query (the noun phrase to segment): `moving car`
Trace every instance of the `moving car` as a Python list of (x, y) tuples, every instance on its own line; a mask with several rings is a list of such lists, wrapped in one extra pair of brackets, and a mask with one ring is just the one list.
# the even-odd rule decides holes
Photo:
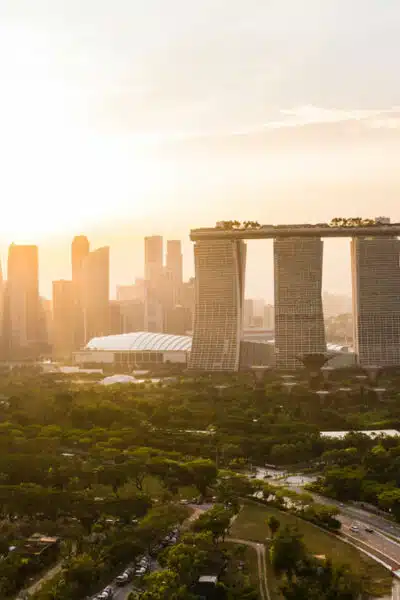
[(366, 528), (365, 526), (365, 531), (369, 533), (373, 533), (374, 531), (372, 527), (368, 526)]
[(353, 525), (350, 526), (350, 530), (354, 532), (359, 532), (359, 528), (358, 526), (353, 524)]

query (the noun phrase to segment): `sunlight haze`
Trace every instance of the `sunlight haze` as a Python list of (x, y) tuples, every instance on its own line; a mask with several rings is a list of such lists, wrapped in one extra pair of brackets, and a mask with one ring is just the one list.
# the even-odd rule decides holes
[[(4, 208), (0, 222), (0, 243), (3, 260), (10, 241), (40, 243), (41, 288), (48, 296), (52, 279), (70, 276), (69, 247), (72, 236), (84, 232), (98, 245), (111, 245), (112, 284), (128, 282), (143, 274), (143, 235), (159, 234), (183, 239), (186, 276), (194, 274), (189, 228), (214, 224), (217, 219), (256, 219), (263, 223), (326, 221), (337, 215), (387, 216), (399, 221), (400, 85), (397, 78), (400, 5), (393, 0), (323, 0), (229, 0), (194, 2), (183, 0), (115, 0), (0, 0), (0, 120), (1, 196)], [(348, 241), (326, 243), (325, 261), (330, 265), (323, 287), (340, 293), (349, 289)], [(272, 255), (269, 245), (265, 262), (253, 243), (249, 244), (248, 289), (252, 295), (272, 297)]]

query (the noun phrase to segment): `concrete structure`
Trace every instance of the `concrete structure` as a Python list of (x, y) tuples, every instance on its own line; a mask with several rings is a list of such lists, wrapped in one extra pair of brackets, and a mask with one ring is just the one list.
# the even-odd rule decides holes
[(74, 283), (71, 281), (60, 280), (53, 282), (53, 315), (52, 336), (53, 356), (56, 358), (66, 358), (71, 356), (75, 346), (75, 333), (74, 329), (75, 323), (75, 300), (76, 300)]
[(189, 367), (194, 370), (219, 371), (237, 371), (239, 367), (240, 355), (240, 345), (243, 316), (245, 266), (246, 256), (246, 245), (242, 242), (229, 239), (223, 240), (198, 241), (194, 247), (196, 276), (196, 300), (193, 345)]
[(38, 247), (31, 245), (18, 245), (12, 244), (9, 248), (7, 282), (5, 301), (5, 348), (6, 356), (10, 358), (19, 358), (40, 341), (38, 328), (39, 316)]
[(83, 266), (90, 249), (89, 242), (86, 236), (81, 235), (74, 237), (71, 247), (72, 280), (74, 288), (75, 301), (74, 316), (74, 345), (75, 349), (83, 346), (85, 341), (83, 304), (83, 293), (84, 289), (83, 274)]
[(254, 317), (254, 300), (251, 298), (246, 298), (244, 301), (244, 308), (243, 325), (244, 327), (248, 327), (252, 325), (253, 315)]
[(317, 238), (294, 238), (274, 239), (275, 299), (275, 341), (276, 363), (277, 368), (288, 369), (296, 368), (302, 364), (295, 357), (300, 354), (316, 352), (325, 352), (326, 348), (322, 301), (322, 274), (323, 242)]
[(118, 285), (116, 289), (116, 296), (117, 300), (122, 302), (129, 301), (134, 301), (138, 300), (142, 302), (145, 302), (146, 282), (144, 279), (136, 278), (134, 284), (130, 285)]
[(154, 286), (158, 284), (159, 279), (163, 272), (163, 238), (160, 236), (149, 236), (144, 238), (145, 246), (145, 279)]
[(89, 253), (83, 264), (83, 303), (84, 321), (85, 341), (89, 341), (93, 337), (101, 335), (107, 335), (109, 331), (109, 247), (103, 247)]
[(266, 329), (274, 329), (275, 327), (275, 309), (273, 305), (268, 304), (264, 306), (264, 312), (263, 327)]
[(352, 240), (351, 245), (352, 278), (353, 298), (354, 348), (360, 365), (393, 366), (400, 364), (400, 269), (399, 264), (400, 242), (395, 238), (376, 238), (360, 238)]
[[(235, 248), (234, 244), (246, 239), (274, 239), (275, 281), (275, 313), (276, 365), (280, 368), (295, 368), (301, 364), (295, 359), (297, 354), (325, 352), (325, 338), (321, 292), (322, 276), (322, 237), (353, 237), (353, 289), (356, 336), (355, 343), (361, 365), (400, 365), (399, 250), (396, 236), (400, 235), (400, 223), (391, 224), (388, 218), (378, 218), (374, 220), (336, 220), (334, 227), (327, 224), (273, 225), (232, 227), (229, 223), (222, 222), (214, 228), (193, 229), (190, 237), (196, 244), (195, 253), (203, 249), (203, 257), (196, 260), (197, 293), (193, 351), (191, 364), (193, 368), (208, 370), (237, 370), (238, 360), (226, 361), (227, 352), (238, 347), (237, 325), (240, 318), (236, 310), (233, 320), (229, 312), (233, 297), (237, 296), (239, 276), (232, 266), (234, 262), (223, 257), (225, 248)], [(223, 280), (231, 283), (220, 294), (219, 287), (223, 287)], [(219, 335), (217, 344), (215, 343), (217, 330)], [(233, 323), (233, 327), (228, 328), (228, 322)]]
[(180, 301), (179, 292), (183, 282), (183, 258), (181, 244), (181, 240), (167, 240), (167, 248), (166, 267), (168, 271), (172, 274), (172, 279), (175, 290), (175, 297), (174, 302), (175, 304)]

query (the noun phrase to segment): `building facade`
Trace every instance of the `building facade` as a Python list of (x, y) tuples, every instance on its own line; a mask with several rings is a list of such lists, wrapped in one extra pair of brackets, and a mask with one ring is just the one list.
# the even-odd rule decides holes
[(83, 303), (84, 323), (85, 343), (95, 336), (103, 336), (109, 334), (109, 319), (110, 315), (109, 298), (109, 247), (103, 247), (90, 252), (87, 256), (83, 264)]
[(282, 237), (274, 240), (275, 318), (275, 342), (276, 364), (277, 368), (288, 369), (296, 368), (302, 364), (297, 358), (298, 355), (317, 352), (325, 352), (326, 348), (322, 300), (322, 278), (323, 242), (318, 238)]
[(166, 265), (167, 269), (172, 275), (173, 284), (176, 292), (175, 304), (179, 302), (179, 291), (182, 285), (183, 281), (183, 258), (181, 244), (181, 240), (167, 240), (167, 248)]
[(18, 245), (12, 244), (9, 248), (8, 257), (7, 282), (5, 300), (5, 353), (8, 358), (20, 358), (31, 353), (34, 346), (40, 342), (39, 327), (39, 284), (38, 247), (31, 245)]
[(84, 285), (83, 276), (83, 269), (86, 258), (89, 254), (90, 248), (89, 242), (86, 236), (81, 235), (74, 237), (71, 246), (71, 255), (72, 279), (74, 290), (74, 327), (74, 346), (76, 349), (82, 347), (85, 341), (83, 302)]
[(394, 366), (400, 364), (400, 269), (399, 264), (400, 242), (395, 238), (360, 238), (351, 240), (352, 286), (353, 300), (354, 347), (360, 366)]
[(162, 236), (149, 236), (144, 238), (145, 248), (145, 277), (146, 281), (150, 282), (153, 287), (158, 285), (159, 278), (162, 276), (163, 270), (163, 240)]
[(194, 332), (192, 349), (189, 366), (193, 370), (218, 371), (235, 371), (239, 370), (240, 352), (240, 344), (243, 321), (243, 316), (246, 251), (246, 246), (243, 241), (227, 240), (203, 240), (196, 243), (194, 248), (196, 276), (196, 298)]
[(75, 336), (74, 332), (75, 318), (75, 290), (73, 281), (58, 280), (53, 282), (53, 312), (52, 335), (53, 356), (56, 358), (67, 358), (71, 356), (75, 346)]

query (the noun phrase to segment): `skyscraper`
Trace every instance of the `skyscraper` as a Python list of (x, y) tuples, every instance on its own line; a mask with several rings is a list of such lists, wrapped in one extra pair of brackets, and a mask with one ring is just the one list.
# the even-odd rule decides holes
[(252, 322), (254, 314), (254, 300), (251, 298), (246, 298), (244, 301), (244, 327), (248, 327), (252, 325)]
[(167, 240), (167, 255), (166, 266), (171, 275), (174, 297), (174, 304), (178, 304), (180, 301), (180, 295), (183, 282), (183, 259), (181, 245), (181, 240)]
[(246, 251), (246, 244), (241, 241), (217, 239), (197, 241), (195, 245), (196, 295), (195, 316), (193, 340), (189, 367), (194, 370), (219, 371), (235, 371), (239, 369), (240, 348), (243, 320), (244, 286)]
[(81, 235), (73, 238), (71, 249), (72, 275), (72, 280), (74, 291), (74, 322), (73, 326), (74, 332), (74, 346), (76, 350), (82, 347), (85, 341), (83, 306), (83, 289), (84, 285), (83, 280), (83, 265), (89, 253), (89, 242), (86, 236)]
[(354, 347), (359, 363), (363, 366), (395, 366), (400, 365), (400, 272), (399, 261), (400, 243), (398, 238), (361, 238), (353, 239), (351, 243), (352, 282), (353, 300)]
[(89, 247), (89, 242), (86, 236), (81, 235), (74, 237), (72, 242), (71, 249), (72, 271), (72, 281), (76, 286), (81, 281), (82, 271), (83, 266), (85, 259), (89, 253), (90, 245)]
[(102, 247), (88, 254), (83, 263), (82, 277), (83, 279), (83, 304), (85, 343), (87, 343), (92, 337), (108, 335), (109, 331), (109, 318), (110, 314), (109, 301), (109, 247)]
[(53, 319), (52, 334), (53, 356), (57, 358), (66, 358), (70, 356), (75, 348), (75, 288), (73, 281), (60, 280), (58, 281), (53, 281)]
[(295, 356), (303, 354), (325, 352), (326, 348), (322, 301), (322, 274), (323, 242), (318, 238), (303, 238), (290, 237), (274, 239), (275, 313), (275, 341), (276, 363), (277, 368), (290, 369), (295, 368), (301, 364)]
[(150, 236), (145, 238), (145, 278), (153, 287), (157, 285), (163, 273), (163, 238), (160, 236)]
[(13, 244), (9, 247), (7, 280), (6, 307), (6, 333), (8, 354), (12, 357), (22, 357), (25, 349), (30, 348), (39, 342), (38, 321), (39, 315), (38, 246)]

